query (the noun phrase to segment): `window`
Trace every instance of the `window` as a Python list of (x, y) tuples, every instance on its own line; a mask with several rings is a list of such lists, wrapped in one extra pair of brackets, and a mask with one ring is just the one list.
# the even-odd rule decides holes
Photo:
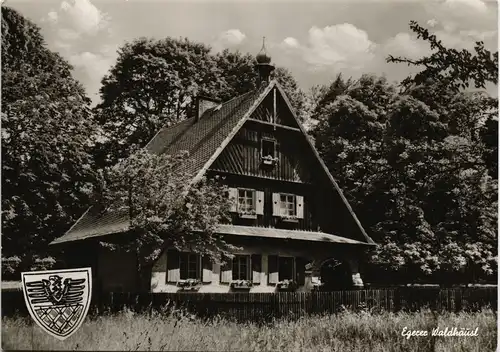
[(270, 139), (262, 139), (261, 146), (261, 157), (274, 158), (275, 158), (275, 141)]
[(295, 195), (284, 194), (280, 194), (280, 215), (283, 216), (296, 216), (296, 199)]
[(248, 213), (255, 212), (255, 192), (254, 190), (242, 189), (238, 189), (238, 212), (243, 213)]
[(256, 219), (258, 215), (263, 215), (264, 205), (264, 192), (252, 189), (240, 188), (229, 188), (229, 197), (231, 201), (230, 211), (232, 212), (239, 213), (239, 217), (243, 218), (252, 219)]
[(295, 263), (294, 257), (279, 257), (278, 259), (278, 263), (279, 281), (288, 280), (293, 280), (294, 278), (294, 271), (295, 267), (294, 263)]
[(232, 267), (232, 279), (235, 280), (249, 280), (250, 278), (250, 256), (248, 255), (237, 255), (233, 258)]
[(184, 252), (179, 254), (180, 280), (195, 279), (200, 279), (200, 258), (198, 254), (188, 253)]

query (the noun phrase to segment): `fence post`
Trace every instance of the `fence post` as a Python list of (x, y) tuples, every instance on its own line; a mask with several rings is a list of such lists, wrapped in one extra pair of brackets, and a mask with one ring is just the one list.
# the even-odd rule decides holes
[(400, 289), (399, 287), (395, 289), (394, 294), (394, 310), (395, 312), (399, 312), (402, 308), (402, 304), (401, 299), (402, 301), (401, 288)]

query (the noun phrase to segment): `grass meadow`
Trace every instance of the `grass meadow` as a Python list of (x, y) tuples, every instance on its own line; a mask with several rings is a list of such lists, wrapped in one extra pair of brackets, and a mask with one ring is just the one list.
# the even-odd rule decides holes
[[(215, 351), (365, 351), (375, 352), (402, 351), (495, 351), (497, 339), (497, 315), (491, 309), (476, 313), (446, 313), (437, 315), (429, 311), (414, 313), (382, 313), (378, 314), (345, 312), (335, 315), (313, 316), (292, 320), (282, 320), (264, 324), (248, 323), (239, 323), (223, 318), (215, 318), (209, 321), (204, 321), (185, 314), (180, 314), (176, 316), (160, 314), (135, 314), (129, 311), (125, 311), (112, 315), (88, 317), (78, 331), (65, 341), (60, 341), (45, 333), (29, 319), (24, 317), (5, 318), (2, 323), (2, 349), (7, 350), (92, 350)], [(408, 339), (402, 336), (403, 328), (429, 331), (436, 327), (478, 328), (478, 337), (412, 337)]]

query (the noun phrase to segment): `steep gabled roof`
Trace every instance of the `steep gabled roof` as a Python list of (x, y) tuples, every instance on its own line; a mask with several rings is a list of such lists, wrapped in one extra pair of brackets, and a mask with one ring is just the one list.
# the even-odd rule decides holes
[[(246, 93), (222, 104), (219, 109), (208, 109), (198, 121), (193, 118), (181, 122), (175, 125), (161, 129), (145, 148), (152, 153), (173, 155), (183, 151), (188, 151), (192, 162), (184, 164), (184, 171), (194, 175), (192, 182), (197, 182), (204, 174), (244, 124), (256, 108), (273, 88), (277, 87), (312, 150), (358, 226), (367, 243), (374, 244), (373, 240), (367, 235), (346, 199), (306, 134), (282, 88), (276, 81), (272, 81), (266, 87)], [(97, 214), (91, 207), (63, 236), (55, 240), (51, 244), (80, 240), (93, 237), (97, 237), (127, 231), (130, 222), (127, 213), (119, 213)]]
[[(223, 103), (219, 110), (210, 109), (203, 114), (197, 122), (194, 118), (188, 119), (171, 126), (162, 128), (145, 147), (150, 152), (156, 154), (176, 154), (182, 151), (188, 151), (193, 162), (184, 164), (185, 171), (194, 175), (193, 183), (199, 178), (202, 170), (228, 137), (239, 130), (239, 125), (249, 111), (260, 102), (270, 89), (270, 84), (268, 87), (246, 93)], [(117, 212), (102, 214), (90, 207), (64, 235), (54, 240), (51, 244), (73, 241), (102, 236), (126, 231), (129, 227), (129, 218), (126, 212), (121, 213)]]

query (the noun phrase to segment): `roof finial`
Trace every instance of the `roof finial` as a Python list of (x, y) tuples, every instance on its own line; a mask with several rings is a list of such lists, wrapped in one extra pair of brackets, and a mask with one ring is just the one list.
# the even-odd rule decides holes
[(258, 85), (260, 86), (264, 84), (268, 84), (270, 80), (270, 75), (274, 69), (274, 67), (271, 63), (271, 58), (266, 52), (265, 41), (265, 37), (263, 37), (263, 41), (261, 50), (256, 56), (256, 64), (255, 66), (258, 72), (259, 76), (259, 81)]
[(264, 63), (269, 64), (271, 61), (271, 57), (267, 55), (265, 44), (265, 35), (263, 38), (263, 42), (262, 47), (260, 51), (257, 55), (256, 58), (258, 63)]

